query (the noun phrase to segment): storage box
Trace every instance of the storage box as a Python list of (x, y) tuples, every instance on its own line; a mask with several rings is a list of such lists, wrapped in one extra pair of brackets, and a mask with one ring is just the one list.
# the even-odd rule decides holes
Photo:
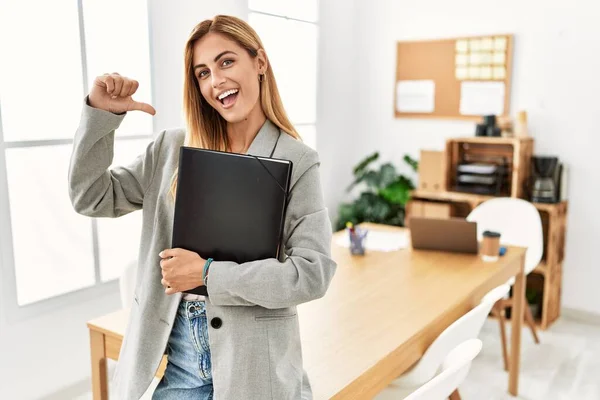
[(431, 192), (437, 192), (446, 190), (446, 174), (445, 170), (446, 166), (445, 159), (445, 152), (443, 151), (421, 150), (418, 170), (419, 172), (419, 189)]

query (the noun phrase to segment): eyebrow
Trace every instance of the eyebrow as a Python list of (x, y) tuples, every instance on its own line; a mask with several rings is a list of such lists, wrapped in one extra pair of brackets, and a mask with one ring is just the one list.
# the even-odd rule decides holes
[[(229, 53), (231, 53), (235, 55), (237, 55), (236, 53), (232, 51), (227, 50), (219, 54), (214, 58), (214, 62), (216, 62), (223, 56)], [(195, 66), (192, 68), (195, 70), (198, 68), (207, 66), (204, 64), (199, 64)]]

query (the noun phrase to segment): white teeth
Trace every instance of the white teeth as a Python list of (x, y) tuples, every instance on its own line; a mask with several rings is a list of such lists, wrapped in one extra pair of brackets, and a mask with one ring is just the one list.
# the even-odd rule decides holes
[(236, 89), (231, 89), (233, 90), (229, 90), (223, 93), (218, 96), (218, 99), (221, 100), (230, 95), (233, 94), (237, 93), (239, 91)]

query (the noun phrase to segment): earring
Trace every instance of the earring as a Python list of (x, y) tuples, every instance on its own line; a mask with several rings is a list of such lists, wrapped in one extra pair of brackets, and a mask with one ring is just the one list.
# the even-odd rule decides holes
[(258, 77), (259, 82), (263, 82), (264, 80), (264, 74), (259, 74), (259, 79)]

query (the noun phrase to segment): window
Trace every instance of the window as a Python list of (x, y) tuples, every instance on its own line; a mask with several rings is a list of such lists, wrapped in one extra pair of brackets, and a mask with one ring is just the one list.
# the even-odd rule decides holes
[[(17, 304), (23, 306), (77, 290), (94, 286), (116, 278), (126, 264), (137, 258), (141, 225), (141, 211), (116, 219), (93, 219), (77, 214), (73, 209), (68, 196), (67, 178), (73, 138), (78, 124), (85, 97), (96, 76), (109, 72), (117, 72), (140, 81), (140, 86), (134, 98), (151, 104), (151, 86), (147, 2), (143, 0), (120, 2), (112, 0), (53, 1), (33, 0), (25, 2), (0, 2), (0, 51), (3, 61), (0, 66), (0, 171), (6, 170), (6, 180), (0, 178), (0, 203), (9, 205), (0, 209), (1, 249), (12, 249), (12, 264), (3, 267), (15, 269)], [(113, 165), (126, 164), (142, 153), (152, 138), (152, 117), (144, 113), (129, 113), (116, 133)], [(128, 26), (127, 40), (123, 40), (115, 26)], [(48, 15), (61, 15), (59, 23)]]
[(314, 148), (316, 147), (317, 54), (318, 27), (317, 22), (317, 0), (304, 1), (298, 0), (281, 1), (273, 0), (249, 0), (249, 23), (256, 30), (262, 41), (268, 55), (271, 67), (275, 75), (284, 106), (292, 122), (302, 137), (305, 143)]

